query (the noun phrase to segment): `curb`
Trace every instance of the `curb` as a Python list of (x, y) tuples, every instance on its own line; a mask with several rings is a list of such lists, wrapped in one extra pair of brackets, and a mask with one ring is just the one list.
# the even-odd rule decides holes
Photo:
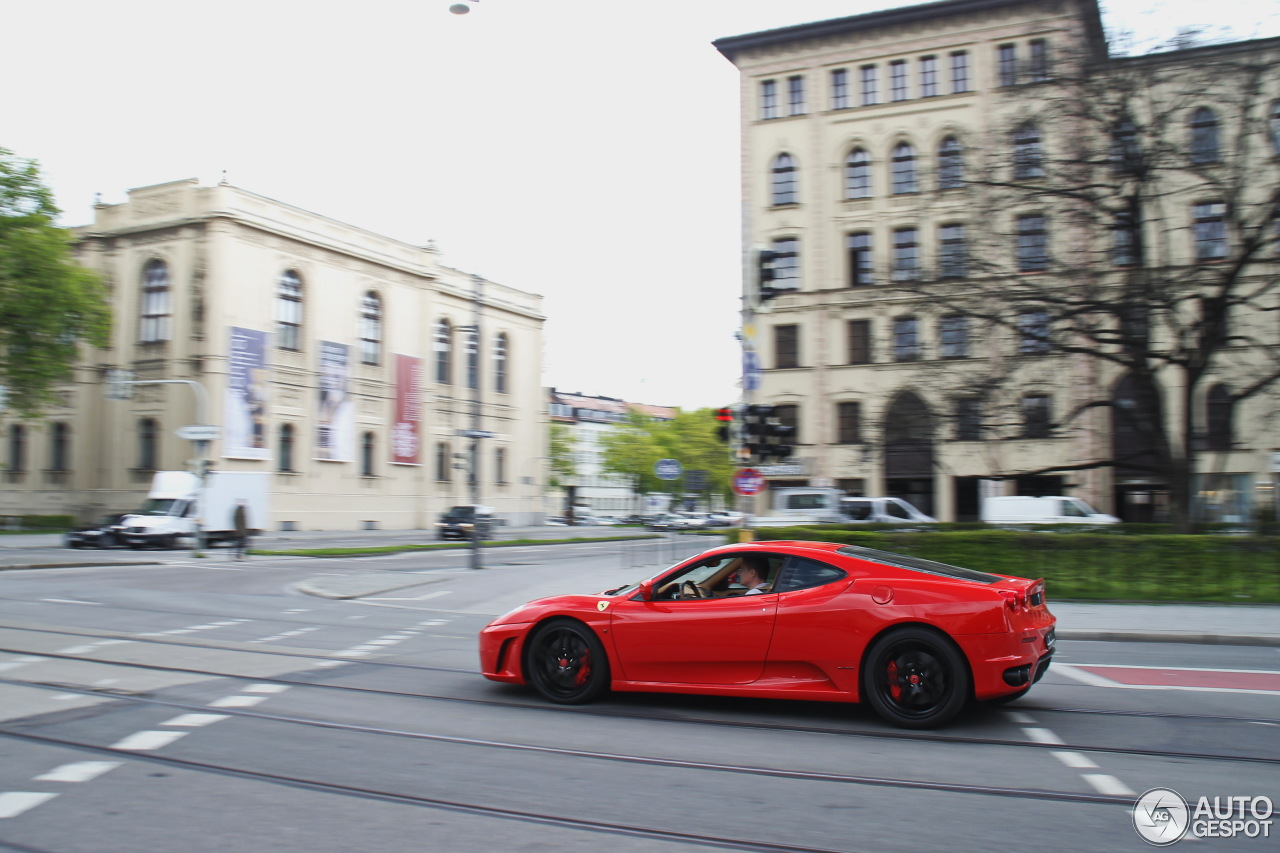
[(1226, 645), (1280, 647), (1280, 636), (1229, 635), (1161, 632), (1123, 631), (1056, 630), (1056, 637), (1061, 640), (1097, 641), (1108, 642), (1139, 642), (1174, 643), (1212, 645)]
[(58, 563), (26, 564), (12, 564), (0, 565), (0, 571), (69, 568), (100, 567), (125, 567), (159, 565), (164, 565), (159, 561), (144, 561), (142, 562), (80, 562)]

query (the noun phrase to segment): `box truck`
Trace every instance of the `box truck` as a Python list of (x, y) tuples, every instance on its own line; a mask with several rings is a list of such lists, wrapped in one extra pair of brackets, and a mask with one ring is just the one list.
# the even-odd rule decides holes
[(132, 548), (153, 547), (172, 548), (195, 537), (198, 520), (209, 544), (235, 540), (234, 511), (240, 501), (245, 501), (247, 525), (252, 536), (267, 528), (269, 505), (269, 474), (257, 472), (213, 472), (207, 475), (203, 489), (197, 476), (185, 471), (161, 471), (155, 473), (146, 501), (141, 509), (121, 521), (121, 539)]

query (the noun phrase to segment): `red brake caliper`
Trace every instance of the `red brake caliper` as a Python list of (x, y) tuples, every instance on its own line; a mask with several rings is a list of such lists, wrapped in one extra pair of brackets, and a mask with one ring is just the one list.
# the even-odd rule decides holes
[(590, 652), (586, 651), (580, 659), (578, 671), (575, 675), (575, 684), (580, 686), (586, 681), (590, 674)]
[(895, 660), (891, 660), (888, 665), (887, 669), (888, 683), (891, 697), (895, 702), (900, 700), (901, 694), (901, 688), (898, 679), (898, 668)]

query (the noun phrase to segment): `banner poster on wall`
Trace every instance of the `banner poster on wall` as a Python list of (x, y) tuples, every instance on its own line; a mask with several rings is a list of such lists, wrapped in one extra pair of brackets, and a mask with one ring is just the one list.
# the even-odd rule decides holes
[(270, 452), (267, 443), (266, 408), (268, 400), (268, 381), (265, 359), (267, 344), (267, 332), (230, 326), (230, 341), (228, 355), (228, 379), (226, 387), (224, 436), (223, 447), (225, 457), (244, 459), (270, 459)]
[(396, 383), (395, 414), (391, 435), (391, 462), (395, 464), (417, 465), (421, 463), (420, 455), (421, 437), (421, 415), (422, 359), (417, 357), (395, 354)]
[(349, 388), (349, 349), (346, 345), (324, 341), (320, 341), (319, 390), (316, 444), (316, 459), (331, 461), (352, 461), (354, 457), (354, 407)]

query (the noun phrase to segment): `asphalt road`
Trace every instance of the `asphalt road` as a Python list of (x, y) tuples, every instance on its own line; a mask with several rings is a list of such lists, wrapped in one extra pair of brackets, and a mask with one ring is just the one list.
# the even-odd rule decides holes
[[(652, 573), (698, 545), (692, 536), (671, 543), (585, 544), (485, 551), (485, 570), (469, 570), (466, 550), (343, 560), (194, 558), (179, 552), (147, 554), (156, 562), (0, 572), (0, 850), (57, 853), (199, 853), (232, 849), (309, 853), (529, 850), (992, 851), (1146, 850), (1132, 823), (1134, 799), (1149, 788), (1170, 787), (1186, 798), (1266, 795), (1280, 801), (1280, 649), (1266, 647), (1061, 641), (1053, 669), (1027, 697), (1006, 706), (974, 708), (944, 730), (922, 733), (891, 729), (861, 706), (620, 693), (583, 708), (551, 706), (526, 689), (489, 683), (477, 674), (476, 633), (491, 617), (537, 594), (605, 588)], [(1274, 850), (1271, 837), (1179, 841), (1194, 850)], [(318, 580), (325, 589), (377, 578), (377, 592), (354, 598), (321, 598), (303, 591)], [(385, 588), (390, 575), (405, 577), (405, 586)]]

